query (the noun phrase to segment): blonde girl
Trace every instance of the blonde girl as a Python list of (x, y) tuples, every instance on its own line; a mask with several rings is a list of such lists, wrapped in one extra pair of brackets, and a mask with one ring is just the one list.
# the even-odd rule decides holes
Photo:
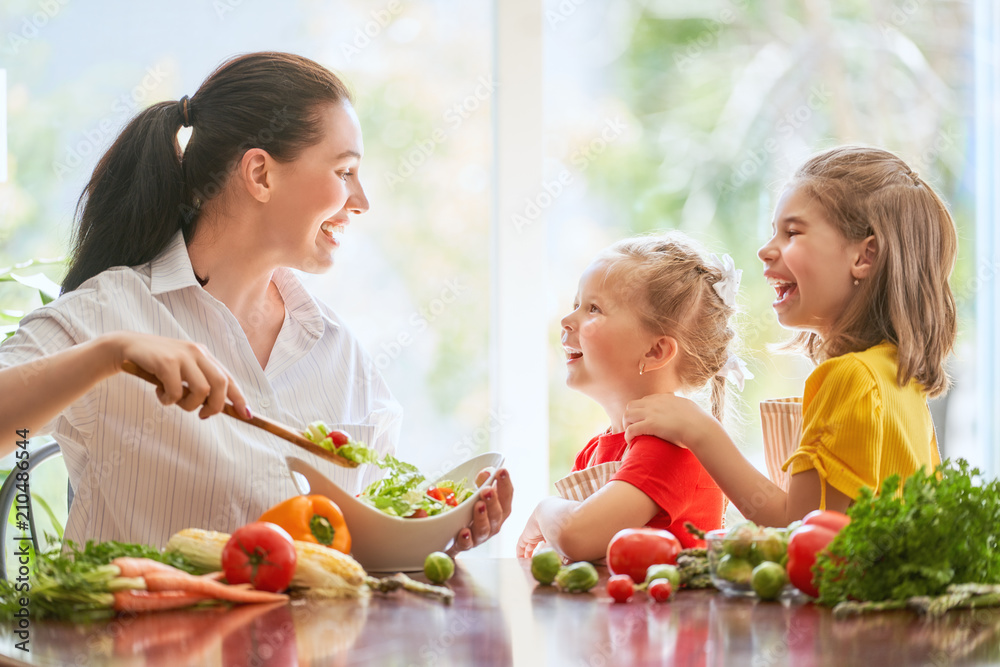
[(781, 325), (799, 331), (790, 343), (818, 365), (806, 382), (802, 400), (803, 427), (799, 446), (783, 466), (790, 475), (787, 493), (761, 474), (744, 458), (717, 420), (683, 398), (662, 392), (631, 403), (626, 410), (627, 439), (650, 433), (690, 448), (744, 516), (764, 525), (784, 525), (817, 508), (845, 510), (864, 486), (878, 490), (884, 478), (897, 473), (905, 477), (922, 466), (935, 466), (940, 460), (927, 399), (944, 393), (950, 384), (943, 365), (956, 337), (956, 308), (948, 280), (957, 256), (955, 224), (938, 194), (896, 155), (876, 148), (844, 146), (816, 155), (799, 169), (779, 199), (773, 221), (773, 236), (759, 251), (765, 277), (777, 292), (773, 307)]
[(704, 257), (680, 234), (623, 240), (600, 253), (582, 275), (572, 312), (562, 319), (562, 341), (566, 356), (568, 386), (590, 396), (604, 408), (611, 425), (605, 433), (592, 439), (577, 457), (572, 474), (556, 483), (561, 496), (544, 499), (534, 510), (517, 544), (517, 556), (528, 557), (544, 542), (572, 561), (602, 558), (610, 540), (620, 529), (647, 525), (671, 530), (686, 547), (697, 541), (683, 528), (688, 520), (706, 530), (721, 527), (724, 509), (723, 494), (692, 453), (655, 437), (641, 436), (625, 443), (623, 417), (627, 404), (649, 394), (697, 390), (711, 383), (712, 413), (722, 419), (727, 374), (742, 387), (742, 367), (730, 353), (734, 332), (730, 326), (740, 275), (729, 258)]

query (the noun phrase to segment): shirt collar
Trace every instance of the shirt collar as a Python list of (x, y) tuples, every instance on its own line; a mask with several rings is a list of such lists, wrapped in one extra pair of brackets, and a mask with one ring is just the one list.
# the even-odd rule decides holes
[[(151, 279), (150, 292), (155, 295), (200, 285), (193, 270), (182, 231), (178, 231), (161, 254), (150, 262)], [(312, 335), (317, 338), (322, 336), (325, 324), (337, 326), (333, 320), (325, 320), (318, 305), (299, 280), (289, 268), (277, 268), (272, 277), (284, 301), (287, 313)]]
[(192, 267), (182, 231), (178, 231), (161, 253), (150, 262), (150, 290), (153, 295), (159, 294), (199, 285)]
[(279, 291), (285, 304), (286, 311), (291, 318), (297, 321), (309, 333), (317, 338), (321, 337), (326, 324), (336, 327), (336, 323), (331, 319), (324, 318), (318, 305), (292, 270), (281, 266), (272, 274), (272, 279)]

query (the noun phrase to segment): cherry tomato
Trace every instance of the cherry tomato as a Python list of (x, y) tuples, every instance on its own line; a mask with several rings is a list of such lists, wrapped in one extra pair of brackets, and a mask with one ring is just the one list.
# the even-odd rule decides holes
[(668, 579), (654, 579), (649, 585), (647, 589), (648, 594), (655, 602), (666, 602), (671, 596), (673, 591), (673, 587), (671, 583)]
[(446, 489), (434, 487), (427, 490), (427, 495), (441, 502), (451, 506), (457, 506), (457, 501), (454, 493)]
[(635, 581), (645, 581), (646, 572), (652, 564), (675, 564), (682, 547), (677, 538), (667, 530), (648, 528), (631, 528), (619, 531), (611, 540), (607, 549), (607, 567), (612, 574), (627, 574)]
[(294, 542), (286, 530), (272, 523), (259, 521), (243, 526), (235, 531), (223, 549), (221, 560), (226, 579), (231, 584), (249, 583), (258, 590), (279, 592), (287, 588), (293, 578), (297, 557)]
[(625, 603), (633, 596), (634, 590), (634, 583), (631, 577), (627, 575), (613, 575), (608, 579), (607, 586), (607, 591), (609, 595), (617, 603)]
[(836, 536), (835, 532), (821, 525), (803, 525), (792, 533), (789, 539), (787, 571), (790, 582), (800, 590), (813, 597), (818, 597), (818, 590), (813, 580), (814, 576), (812, 569), (818, 555)]
[(335, 449), (350, 442), (350, 436), (346, 432), (339, 430), (333, 430), (328, 434), (327, 438), (330, 439)]
[(851, 519), (845, 514), (840, 512), (829, 510), (814, 510), (805, 516), (803, 520), (803, 525), (815, 525), (822, 526), (836, 533), (850, 523)]

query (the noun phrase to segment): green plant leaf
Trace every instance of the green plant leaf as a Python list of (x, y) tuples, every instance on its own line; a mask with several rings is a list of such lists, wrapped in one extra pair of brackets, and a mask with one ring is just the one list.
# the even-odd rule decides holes
[(60, 544), (63, 538), (63, 527), (48, 503), (43, 497), (37, 494), (33, 494), (32, 499), (40, 505), (48, 517), (57, 533)]
[(32, 288), (37, 289), (42, 300), (43, 305), (49, 303), (58, 297), (61, 289), (59, 285), (42, 273), (37, 273), (26, 276), (11, 272), (9, 275), (11, 279), (20, 284)]

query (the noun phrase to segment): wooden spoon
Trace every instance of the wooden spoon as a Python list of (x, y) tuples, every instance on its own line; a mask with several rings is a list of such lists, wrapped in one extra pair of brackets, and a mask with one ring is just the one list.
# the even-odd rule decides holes
[[(356, 468), (358, 464), (321, 447), (313, 443), (298, 432), (281, 423), (256, 415), (249, 419), (244, 415), (239, 414), (231, 403), (226, 402), (223, 409), (224, 413), (243, 422), (253, 425), (309, 451), (315, 455), (325, 459), (343, 467)], [(122, 368), (125, 372), (143, 379), (155, 385), (162, 390), (163, 386), (156, 376), (130, 361), (123, 361)], [(184, 396), (189, 395), (189, 389), (184, 387)]]

